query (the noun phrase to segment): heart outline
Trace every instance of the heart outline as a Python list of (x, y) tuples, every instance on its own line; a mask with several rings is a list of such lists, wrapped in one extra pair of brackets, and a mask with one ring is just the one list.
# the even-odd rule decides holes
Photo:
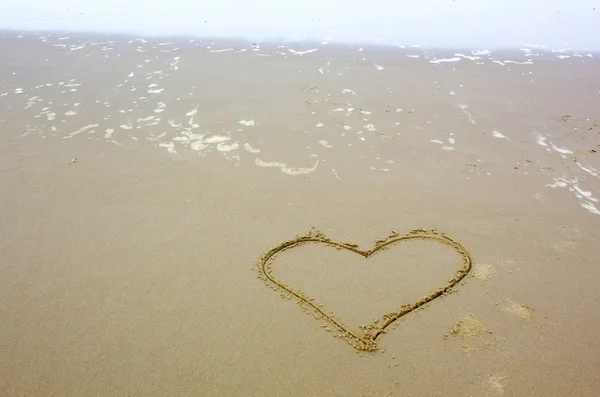
[[(259, 278), (273, 285), (273, 289), (281, 288), (297, 298), (300, 305), (306, 304), (343, 333), (343, 338), (355, 348), (359, 350), (373, 351), (377, 349), (377, 337), (385, 332), (385, 329), (405, 315), (431, 302), (437, 298), (447, 293), (470, 272), (472, 265), (472, 259), (467, 249), (461, 243), (436, 230), (414, 229), (402, 236), (394, 231), (387, 238), (375, 240), (375, 245), (369, 250), (360, 249), (356, 244), (344, 242), (337, 242), (327, 237), (321, 232), (317, 230), (312, 230), (305, 235), (281, 243), (262, 255), (258, 264)], [(382, 250), (397, 242), (406, 240), (434, 240), (453, 248), (463, 257), (463, 265), (456, 271), (456, 275), (448, 280), (447, 284), (414, 302), (401, 305), (400, 309), (383, 315), (385, 320), (382, 326), (378, 326), (373, 323), (363, 327), (363, 335), (361, 336), (337, 319), (333, 313), (327, 313), (320, 304), (315, 303), (314, 299), (305, 295), (301, 290), (297, 290), (278, 280), (272, 273), (271, 266), (278, 254), (292, 248), (296, 248), (309, 243), (320, 243), (340, 249), (345, 249), (358, 254), (367, 259)]]

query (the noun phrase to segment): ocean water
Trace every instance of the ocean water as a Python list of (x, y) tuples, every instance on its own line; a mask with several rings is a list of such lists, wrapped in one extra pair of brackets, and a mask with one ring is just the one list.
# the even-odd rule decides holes
[(337, 42), (346, 42), (457, 48), (514, 48), (526, 44), (557, 48), (597, 50), (600, 45), (600, 11), (597, 0), (567, 0), (535, 1), (495, 0), (487, 1), (465, 0), (423, 0), (419, 1), (365, 0), (286, 1), (266, 0), (253, 1), (229, 0), (215, 2), (176, 0), (171, 1), (143, 0), (123, 1), (26, 0), (17, 2), (3, 1), (0, 7), (0, 29), (22, 29), (132, 33), (146, 35), (186, 35), (259, 40)]

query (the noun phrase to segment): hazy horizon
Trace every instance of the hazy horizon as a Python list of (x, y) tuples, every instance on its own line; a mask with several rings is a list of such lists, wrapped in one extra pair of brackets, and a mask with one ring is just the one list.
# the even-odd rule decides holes
[(25, 0), (17, 3), (0, 5), (0, 29), (17, 30), (43, 30), (137, 34), (146, 36), (183, 35), (259, 40), (346, 42), (456, 48), (518, 48), (524, 45), (543, 46), (548, 49), (595, 50), (600, 49), (597, 39), (600, 35), (600, 11), (596, 10), (597, 0), (579, 0), (575, 1), (555, 0), (542, 3), (531, 1), (522, 2), (495, 0), (483, 3), (475, 1), (429, 0), (398, 3), (384, 0), (363, 1), (313, 0), (282, 3), (271, 0), (260, 0), (251, 4), (236, 0), (228, 0), (207, 4), (199, 4), (183, 0), (143, 2), (136, 0), (130, 2), (93, 0), (85, 3), (68, 0)]

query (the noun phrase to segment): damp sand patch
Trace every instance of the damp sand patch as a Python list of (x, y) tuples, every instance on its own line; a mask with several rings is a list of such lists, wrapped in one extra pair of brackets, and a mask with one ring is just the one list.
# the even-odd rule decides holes
[(458, 320), (450, 332), (453, 335), (464, 339), (478, 337), (482, 334), (490, 332), (486, 325), (477, 317), (472, 313)]
[(472, 269), (471, 274), (475, 279), (480, 280), (489, 280), (497, 276), (497, 272), (493, 266), (485, 263), (480, 263), (478, 264), (474, 264)]

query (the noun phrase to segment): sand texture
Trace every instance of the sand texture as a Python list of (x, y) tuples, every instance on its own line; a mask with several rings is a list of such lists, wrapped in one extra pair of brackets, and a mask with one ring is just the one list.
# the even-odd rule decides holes
[(0, 41), (0, 396), (500, 396), (593, 396), (600, 390), (600, 303), (598, 245), (600, 238), (600, 65), (597, 54), (542, 51), (474, 51), (300, 43), (256, 43), (231, 40), (3, 32)]

